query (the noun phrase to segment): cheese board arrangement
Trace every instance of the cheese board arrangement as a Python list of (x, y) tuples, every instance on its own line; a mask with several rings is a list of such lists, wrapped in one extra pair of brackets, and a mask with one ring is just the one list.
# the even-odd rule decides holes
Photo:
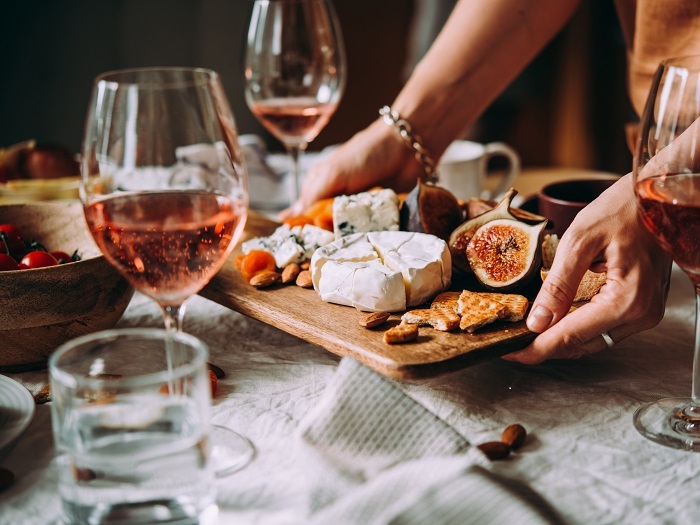
[[(377, 189), (356, 195), (338, 197), (316, 204), (312, 209), (282, 225), (251, 212), (242, 243), (200, 295), (322, 347), (339, 356), (351, 356), (381, 374), (398, 379), (417, 379), (436, 376), (523, 348), (537, 336), (524, 325), (529, 304), (539, 288), (545, 218), (530, 214), (518, 218), (509, 207), (515, 192), (511, 190), (499, 204), (487, 202), (460, 203), (442, 188), (438, 196), (430, 186), (419, 183), (418, 188), (402, 199), (391, 190)], [(547, 245), (556, 249), (556, 239), (548, 239)], [(546, 250), (545, 254), (550, 265), (553, 252)]]

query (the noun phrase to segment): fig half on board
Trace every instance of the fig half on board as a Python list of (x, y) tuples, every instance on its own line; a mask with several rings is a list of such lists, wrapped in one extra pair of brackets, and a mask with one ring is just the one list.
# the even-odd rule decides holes
[(495, 207), (475, 217), (469, 219), (457, 227), (451, 234), (448, 241), (448, 246), (451, 253), (453, 266), (463, 272), (468, 273), (472, 272), (467, 256), (466, 252), (469, 242), (476, 231), (483, 225), (491, 221), (499, 219), (504, 219), (517, 220), (510, 210), (510, 204), (517, 193), (512, 187)]
[(400, 230), (432, 234), (443, 240), (447, 241), (453, 231), (463, 220), (462, 210), (457, 200), (452, 193), (445, 189), (437, 186), (426, 184), (419, 181), (416, 186), (406, 197), (400, 211)]
[(538, 274), (541, 263), (541, 251), (540, 246), (547, 220), (533, 225), (507, 218), (489, 221), (478, 228), (471, 238), (466, 249), (466, 255), (471, 268), (480, 283), (489, 289), (502, 292), (514, 291), (524, 287)]

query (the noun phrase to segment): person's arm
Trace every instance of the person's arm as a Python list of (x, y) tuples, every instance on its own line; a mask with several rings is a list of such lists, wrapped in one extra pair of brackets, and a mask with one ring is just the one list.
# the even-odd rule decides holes
[[(467, 128), (568, 21), (581, 0), (460, 0), (434, 44), (418, 65), (392, 106), (408, 121), (424, 141), (424, 145), (437, 161), (451, 141)], [(377, 119), (311, 170), (307, 176), (300, 201), (282, 216), (298, 214), (315, 201), (343, 193), (355, 193), (376, 185), (383, 185), (404, 192), (413, 187), (422, 169), (395, 130)]]

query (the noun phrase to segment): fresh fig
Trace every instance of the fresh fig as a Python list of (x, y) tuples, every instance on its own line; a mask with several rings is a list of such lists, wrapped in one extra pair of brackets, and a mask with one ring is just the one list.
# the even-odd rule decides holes
[[(483, 199), (476, 197), (472, 197), (467, 203), (467, 219), (475, 217), (484, 213), (492, 209), (497, 206), (497, 201)], [(519, 220), (532, 223), (538, 223), (546, 219), (545, 217), (519, 208), (510, 208), (510, 211), (513, 216)]]
[(460, 225), (453, 231), (449, 237), (448, 244), (452, 257), (453, 267), (463, 272), (471, 273), (471, 268), (467, 257), (466, 250), (470, 240), (478, 228), (487, 223), (499, 219), (503, 219), (518, 220), (510, 211), (510, 205), (517, 192), (512, 187), (495, 207), (475, 217), (469, 219)]
[(400, 211), (400, 230), (432, 234), (446, 241), (454, 230), (463, 220), (463, 213), (458, 201), (454, 195), (446, 189), (433, 185), (425, 184), (419, 181), (415, 188), (406, 196)]
[(466, 255), (471, 269), (479, 281), (487, 288), (498, 291), (511, 291), (524, 288), (534, 276), (538, 275), (541, 259), (540, 246), (547, 220), (533, 225), (524, 222), (505, 218), (493, 220), (481, 226), (475, 231), (466, 248)]

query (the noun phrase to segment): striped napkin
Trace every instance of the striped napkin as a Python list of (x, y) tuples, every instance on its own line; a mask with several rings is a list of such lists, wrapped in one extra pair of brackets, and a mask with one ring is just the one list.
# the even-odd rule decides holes
[(496, 475), (491, 470), (489, 461), (464, 437), (398, 388), (395, 383), (377, 374), (351, 358), (342, 358), (338, 369), (316, 408), (301, 422), (301, 459), (306, 468), (309, 498), (307, 524), (403, 525), (482, 524), (488, 523), (555, 524), (564, 523), (541, 497), (522, 483)]

